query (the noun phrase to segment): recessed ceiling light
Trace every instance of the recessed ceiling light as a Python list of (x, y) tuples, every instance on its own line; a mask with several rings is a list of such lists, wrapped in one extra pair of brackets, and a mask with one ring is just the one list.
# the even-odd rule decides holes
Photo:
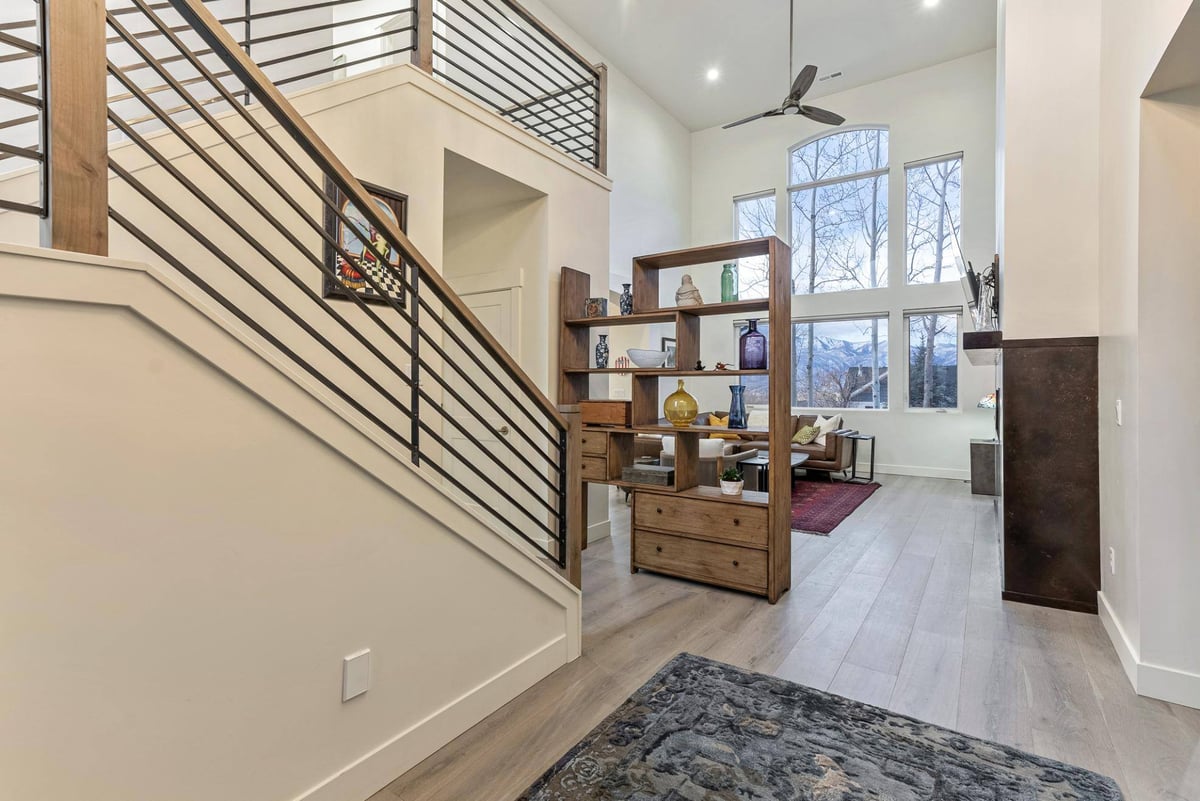
[(712, 82), (718, 80), (720, 76), (720, 70), (714, 67), (709, 69), (706, 73), (706, 77), (708, 81)]
[(931, 8), (935, 7), (939, 4), (940, 0), (923, 0), (923, 6), (926, 8)]

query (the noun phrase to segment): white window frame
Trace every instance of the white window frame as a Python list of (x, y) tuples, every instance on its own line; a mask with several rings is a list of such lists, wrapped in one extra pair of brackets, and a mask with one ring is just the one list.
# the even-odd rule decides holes
[[(958, 414), (962, 412), (962, 393), (961, 389), (963, 361), (962, 337), (963, 333), (963, 306), (948, 306), (944, 307), (905, 309), (901, 315), (903, 323), (903, 375), (904, 411), (908, 413), (921, 414)], [(912, 407), (911, 402), (911, 384), (910, 380), (912, 340), (910, 318), (930, 315), (952, 315), (956, 317), (956, 403), (954, 407), (931, 408), (927, 407)], [(939, 284), (930, 284), (927, 286), (939, 286)], [(892, 396), (889, 389), (889, 401)]]
[[(802, 294), (806, 297), (833, 296), (849, 292), (884, 290), (892, 287), (891, 253), (892, 215), (890, 192), (891, 153), (890, 126), (883, 124), (859, 124), (839, 127), (835, 130), (812, 135), (791, 146), (787, 152), (784, 220), (786, 231), (785, 240), (790, 247), (794, 246), (792, 239), (792, 199), (794, 192), (885, 176), (889, 176), (889, 197), (887, 197), (889, 257), (882, 273), (886, 282), (882, 286), (812, 293), (795, 293), (795, 277), (793, 273), (793, 294)], [(884, 131), (888, 133), (889, 144), (888, 163), (883, 167), (873, 170), (841, 176), (834, 178), (795, 184), (791, 183), (793, 158), (796, 151), (824, 138), (853, 131)], [(793, 265), (788, 265), (790, 272)]]
[[(957, 243), (961, 243), (966, 219), (966, 200), (965, 191), (966, 161), (963, 150), (908, 162), (902, 165), (904, 177), (903, 198), (903, 214), (904, 246), (902, 256), (903, 268), (901, 272), (905, 287), (935, 286), (952, 283), (951, 281), (931, 282), (910, 282), (908, 272), (909, 223), (908, 214), (909, 170), (935, 164), (956, 160), (960, 162), (959, 222), (961, 226), (954, 239)], [(959, 256), (958, 260), (962, 262), (959, 267), (960, 272), (965, 272), (965, 257), (959, 244)]]

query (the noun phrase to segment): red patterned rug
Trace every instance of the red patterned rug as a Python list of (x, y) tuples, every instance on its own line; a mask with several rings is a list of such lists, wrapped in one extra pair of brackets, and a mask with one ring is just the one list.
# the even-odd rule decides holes
[(812, 534), (828, 535), (847, 517), (851, 514), (881, 486), (877, 483), (864, 484), (812, 479), (800, 479), (795, 482), (792, 498), (792, 530)]

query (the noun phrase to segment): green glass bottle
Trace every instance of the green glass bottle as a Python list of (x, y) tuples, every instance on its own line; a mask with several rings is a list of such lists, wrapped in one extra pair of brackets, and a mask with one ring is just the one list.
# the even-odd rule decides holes
[(723, 271), (721, 277), (721, 302), (730, 302), (738, 300), (738, 288), (736, 270), (736, 265), (733, 263), (726, 263), (723, 267)]

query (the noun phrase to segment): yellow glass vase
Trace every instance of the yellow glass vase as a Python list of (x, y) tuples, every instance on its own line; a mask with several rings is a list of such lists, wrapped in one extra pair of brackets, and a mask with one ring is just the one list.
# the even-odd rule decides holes
[(664, 405), (664, 415), (673, 426), (681, 428), (690, 426), (698, 416), (699, 410), (697, 400), (684, 389), (684, 381), (680, 378), (677, 390), (666, 398)]

